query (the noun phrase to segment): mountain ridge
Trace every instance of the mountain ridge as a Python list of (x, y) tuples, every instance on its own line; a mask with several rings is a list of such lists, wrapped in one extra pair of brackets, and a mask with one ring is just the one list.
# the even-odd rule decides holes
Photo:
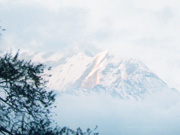
[[(49, 80), (48, 87), (57, 91), (63, 91), (65, 92), (71, 89), (77, 89), (73, 91), (75, 91), (77, 94), (78, 90), (85, 91), (103, 91), (111, 93), (112, 95), (114, 94), (122, 98), (135, 98), (137, 99), (143, 97), (143, 95), (149, 93), (149, 94), (160, 91), (168, 91), (172, 89), (163, 81), (143, 64), (142, 62), (136, 59), (132, 58), (117, 58), (114, 56), (109, 54), (107, 50), (99, 52), (95, 50), (96, 51), (91, 50), (93, 55), (88, 55), (84, 49), (75, 48), (69, 51), (69, 53), (65, 53), (65, 55), (56, 53), (56, 54), (37, 53), (37, 54), (33, 56), (32, 60), (38, 61), (37, 58), (48, 66), (52, 66), (52, 70), (49, 73), (53, 76)], [(44, 59), (42, 58), (46, 55)]]

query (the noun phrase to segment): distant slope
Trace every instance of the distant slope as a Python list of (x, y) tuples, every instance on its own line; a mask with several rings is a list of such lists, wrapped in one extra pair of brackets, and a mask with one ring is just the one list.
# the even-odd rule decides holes
[(47, 65), (53, 67), (50, 73), (52, 76), (49, 81), (48, 86), (52, 89), (59, 91), (65, 91), (70, 90), (73, 94), (73, 92), (78, 93), (78, 90), (82, 92), (82, 91), (95, 92), (106, 92), (120, 97), (129, 99), (134, 98), (139, 99), (137, 98), (142, 98), (144, 94), (148, 94), (161, 91), (163, 90), (167, 91), (171, 90), (165, 82), (164, 82), (153, 73), (141, 62), (135, 59), (131, 58), (124, 58), (120, 59), (115, 57), (108, 54), (108, 51), (99, 52), (96, 50), (84, 48), (79, 48), (77, 47), (64, 54), (52, 53), (43, 53), (29, 54), (31, 55), (25, 54), (21, 54), (25, 57), (32, 57), (32, 61), (38, 61), (43, 62)]

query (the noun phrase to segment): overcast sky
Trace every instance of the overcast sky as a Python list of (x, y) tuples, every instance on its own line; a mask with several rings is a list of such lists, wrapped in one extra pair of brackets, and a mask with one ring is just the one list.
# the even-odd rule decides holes
[(119, 55), (122, 57), (130, 56), (141, 60), (155, 73), (171, 87), (174, 87), (180, 90), (180, 37), (180, 0), (0, 0), (0, 25), (4, 28), (6, 28), (6, 32), (3, 32), (3, 36), (0, 45), (0, 50), (4, 51), (10, 49), (17, 49), (35, 51), (62, 51), (71, 46), (82, 45), (90, 45), (95, 46), (103, 50), (108, 49), (111, 54)]

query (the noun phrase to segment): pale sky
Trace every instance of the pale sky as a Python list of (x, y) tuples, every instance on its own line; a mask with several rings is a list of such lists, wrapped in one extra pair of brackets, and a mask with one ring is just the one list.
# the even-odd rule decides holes
[(174, 87), (180, 90), (180, 41), (179, 35), (180, 35), (180, 0), (0, 0), (0, 25), (4, 28), (6, 28), (6, 32), (3, 32), (3, 36), (0, 42), (0, 50), (5, 51), (10, 49), (17, 50), (17, 49), (33, 51), (62, 51), (72, 46), (83, 45), (90, 45), (95, 46), (103, 50), (108, 49), (110, 53), (124, 57), (128, 56), (136, 58), (144, 62), (148, 67), (171, 87)]

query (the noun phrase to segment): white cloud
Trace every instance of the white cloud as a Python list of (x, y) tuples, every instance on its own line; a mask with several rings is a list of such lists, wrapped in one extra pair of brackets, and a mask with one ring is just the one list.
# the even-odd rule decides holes
[[(0, 18), (3, 22), (2, 24), (7, 30), (3, 37), (4, 41), (9, 48), (17, 48), (26, 49), (33, 48), (33, 50), (64, 50), (66, 47), (79, 44), (92, 44), (104, 49), (108, 49), (112, 52), (122, 56), (129, 56), (136, 57), (142, 60), (164, 80), (172, 86), (180, 89), (178, 82), (180, 74), (180, 70), (178, 70), (176, 62), (178, 62), (180, 57), (179, 54), (180, 48), (179, 43), (180, 27), (179, 23), (180, 17), (180, 10), (178, 6), (180, 3), (178, 0), (145, 0), (147, 1), (139, 0), (112, 0), (114, 1), (106, 0), (59, 0), (13, 0), (15, 1), (7, 0), (0, 0)], [(168, 72), (169, 68), (174, 69), (172, 73)], [(4, 48), (3, 44), (0, 48)]]
[(57, 107), (54, 111), (57, 115), (54, 120), (61, 126), (66, 125), (70, 127), (75, 129), (78, 125), (85, 130), (88, 126), (92, 129), (97, 125), (99, 126), (98, 130), (100, 134), (107, 135), (111, 134), (116, 135), (122, 134), (135, 135), (169, 135), (169, 134), (178, 135), (179, 131), (180, 117), (179, 119), (180, 113), (180, 103), (179, 96), (174, 93), (162, 92), (164, 93), (155, 93), (157, 94), (147, 96), (144, 100), (140, 101), (136, 101), (122, 100), (117, 97), (111, 97), (110, 95), (102, 94), (74, 96), (70, 95), (62, 95), (58, 97), (57, 102)]

